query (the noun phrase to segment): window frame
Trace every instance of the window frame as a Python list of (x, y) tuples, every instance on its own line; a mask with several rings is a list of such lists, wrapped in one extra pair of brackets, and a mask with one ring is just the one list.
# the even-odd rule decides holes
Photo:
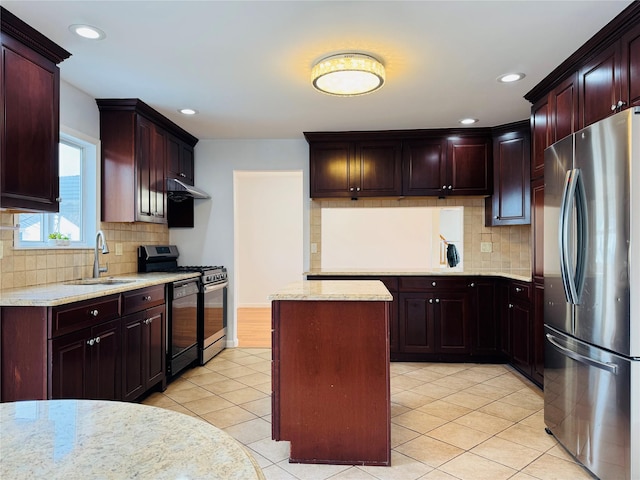
[[(14, 232), (14, 249), (32, 250), (37, 249), (94, 249), (94, 235), (98, 228), (100, 220), (99, 206), (100, 190), (100, 141), (83, 133), (61, 125), (59, 135), (59, 143), (66, 143), (82, 148), (82, 176), (81, 199), (82, 207), (81, 211), (82, 227), (81, 241), (71, 241), (66, 246), (50, 244), (46, 238), (37, 242), (24, 242), (20, 240), (20, 214), (16, 213), (14, 217), (14, 224), (16, 228)], [(55, 215), (55, 213), (41, 212), (44, 222), (48, 222), (45, 216), (50, 215)]]

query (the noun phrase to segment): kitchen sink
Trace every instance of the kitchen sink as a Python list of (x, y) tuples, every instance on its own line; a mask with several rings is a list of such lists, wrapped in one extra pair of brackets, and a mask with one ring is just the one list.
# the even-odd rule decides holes
[(127, 279), (105, 278), (87, 278), (65, 282), (65, 284), (70, 285), (114, 285), (132, 283), (137, 281), (135, 280)]

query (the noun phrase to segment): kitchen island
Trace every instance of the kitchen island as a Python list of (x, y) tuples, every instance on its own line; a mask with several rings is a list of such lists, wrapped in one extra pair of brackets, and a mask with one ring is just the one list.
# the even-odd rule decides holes
[(274, 440), (287, 440), (291, 442), (290, 462), (362, 465), (390, 465), (389, 322), (391, 295), (381, 281), (303, 281), (290, 284), (269, 297), (272, 302), (272, 436)]

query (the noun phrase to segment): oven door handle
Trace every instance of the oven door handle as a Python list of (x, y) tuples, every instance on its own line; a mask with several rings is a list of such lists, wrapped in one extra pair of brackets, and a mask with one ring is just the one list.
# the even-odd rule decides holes
[(203, 289), (204, 293), (208, 293), (216, 291), (224, 288), (228, 286), (228, 282), (226, 281), (223, 283), (214, 284), (210, 284), (204, 285)]

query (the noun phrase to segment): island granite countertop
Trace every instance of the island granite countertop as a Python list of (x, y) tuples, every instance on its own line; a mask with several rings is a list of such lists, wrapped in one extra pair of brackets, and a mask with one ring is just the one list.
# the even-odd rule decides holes
[(169, 273), (155, 272), (153, 273), (134, 273), (103, 278), (126, 281), (128, 283), (84, 285), (74, 284), (70, 281), (53, 283), (29, 287), (5, 289), (0, 290), (0, 307), (23, 306), (56, 306), (128, 291), (200, 276), (200, 273), (193, 272), (185, 273)]
[(283, 287), (275, 293), (269, 296), (269, 300), (338, 301), (392, 301), (393, 297), (381, 281), (377, 280), (365, 280), (337, 281), (327, 280), (307, 281), (303, 280), (289, 284)]

